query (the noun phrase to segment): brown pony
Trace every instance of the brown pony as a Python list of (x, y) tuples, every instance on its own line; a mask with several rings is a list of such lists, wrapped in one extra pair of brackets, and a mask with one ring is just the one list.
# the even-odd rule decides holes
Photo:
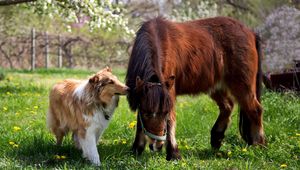
[(230, 121), (231, 114), (234, 104), (233, 99), (236, 100), (240, 107), (239, 129), (242, 137), (249, 145), (256, 144), (265, 144), (264, 132), (262, 121), (262, 108), (260, 102), (261, 76), (261, 50), (259, 37), (251, 30), (239, 22), (231, 18), (225, 17), (218, 17), (185, 22), (181, 23), (169, 21), (160, 17), (144, 22), (137, 33), (129, 63), (126, 78), (126, 85), (131, 89), (127, 97), (131, 110), (138, 110), (138, 120), (135, 140), (132, 148), (135, 153), (141, 154), (145, 147), (146, 143), (146, 135), (150, 141), (150, 148), (153, 150), (160, 150), (166, 138), (167, 160), (181, 158), (175, 138), (176, 115), (174, 106), (175, 100), (177, 95), (206, 93), (209, 94), (219, 107), (220, 113), (211, 131), (211, 147), (219, 149), (224, 136), (224, 133)]

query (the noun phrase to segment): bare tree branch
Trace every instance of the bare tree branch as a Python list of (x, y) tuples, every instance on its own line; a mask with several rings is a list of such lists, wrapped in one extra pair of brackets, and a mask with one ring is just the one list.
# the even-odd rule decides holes
[(232, 0), (226, 0), (227, 4), (228, 4), (234, 7), (235, 8), (245, 11), (249, 11), (250, 9), (247, 7), (237, 3)]
[(13, 64), (9, 56), (9, 53), (8, 55), (2, 47), (7, 43), (5, 42), (1, 42), (0, 47), (0, 52), (2, 53), (9, 63), (11, 69), (13, 69)]
[(21, 3), (26, 3), (35, 1), (37, 0), (0, 0), (0, 6), (4, 6), (13, 5)]

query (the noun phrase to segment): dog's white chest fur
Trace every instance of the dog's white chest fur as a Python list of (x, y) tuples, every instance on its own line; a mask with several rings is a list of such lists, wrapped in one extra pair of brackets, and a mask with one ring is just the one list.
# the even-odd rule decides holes
[(117, 105), (118, 99), (119, 101), (118, 96), (114, 96), (113, 95), (111, 104), (109, 105), (105, 108), (99, 108), (94, 112), (93, 116), (89, 116), (85, 114), (83, 114), (83, 117), (84, 119), (89, 125), (86, 130), (94, 133), (98, 136), (97, 141), (102, 134), (102, 133), (107, 127), (113, 115), (115, 109)]
[(97, 165), (100, 165), (100, 161), (99, 156), (96, 145), (99, 139), (103, 132), (107, 127), (111, 118), (112, 118), (114, 111), (117, 106), (119, 98), (118, 96), (113, 96), (111, 104), (109, 105), (105, 108), (98, 108), (95, 113), (91, 116), (86, 116), (88, 115), (83, 114), (84, 119), (89, 125), (86, 129), (85, 137), (83, 139), (81, 138), (75, 137), (76, 139), (74, 140), (78, 140), (78, 144), (77, 144), (83, 151), (83, 156), (86, 157), (92, 162)]

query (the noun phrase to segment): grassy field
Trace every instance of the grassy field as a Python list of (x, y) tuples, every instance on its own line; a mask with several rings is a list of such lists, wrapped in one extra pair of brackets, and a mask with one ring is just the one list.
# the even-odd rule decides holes
[[(274, 93), (265, 91), (262, 100), (264, 108), (264, 125), (268, 143), (266, 148), (247, 146), (238, 134), (237, 123), (237, 106), (232, 117), (232, 123), (220, 151), (214, 153), (210, 147), (210, 130), (218, 115), (218, 108), (208, 96), (202, 95), (196, 97), (186, 96), (178, 97), (176, 106), (177, 110), (177, 140), (184, 160), (169, 162), (165, 160), (165, 151), (154, 153), (147, 148), (141, 157), (137, 157), (131, 154), (130, 150), (134, 137), (135, 128), (131, 126), (137, 116), (130, 111), (125, 96), (121, 97), (119, 106), (116, 110), (113, 120), (99, 142), (98, 149), (101, 158), (102, 168), (107, 169), (221, 169), (279, 169), (283, 168), (290, 169), (300, 169), (300, 97), (290, 93)], [(0, 83), (0, 169), (34, 169), (39, 168), (48, 169), (77, 169), (82, 168), (91, 169), (95, 168), (81, 157), (81, 152), (74, 148), (70, 135), (65, 139), (61, 147), (55, 146), (54, 137), (49, 133), (45, 123), (48, 101), (49, 88), (57, 81), (67, 78), (74, 78), (85, 79), (92, 73), (91, 71), (73, 70), (38, 70), (33, 72), (4, 70), (6, 77)], [(124, 70), (118, 70), (114, 72), (123, 82), (125, 74)]]

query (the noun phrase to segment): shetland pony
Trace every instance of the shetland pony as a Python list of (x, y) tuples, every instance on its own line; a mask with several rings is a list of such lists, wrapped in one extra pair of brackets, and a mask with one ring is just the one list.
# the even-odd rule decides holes
[(231, 114), (234, 104), (233, 100), (236, 100), (240, 107), (239, 120), (239, 127), (242, 138), (250, 145), (254, 144), (264, 145), (265, 141), (262, 119), (262, 107), (260, 103), (261, 75), (261, 48), (259, 36), (238, 21), (227, 17), (220, 17), (197, 20), (179, 23), (169, 21), (160, 17), (144, 22), (136, 34), (135, 41), (129, 61), (126, 79), (126, 84), (130, 89), (127, 99), (132, 110), (138, 110), (137, 127), (135, 140), (132, 148), (135, 153), (141, 154), (145, 147), (146, 143), (146, 136), (151, 139), (149, 147), (154, 150), (160, 150), (166, 138), (167, 160), (181, 158), (176, 141), (175, 136), (176, 116), (174, 104), (177, 95), (206, 93), (209, 94), (219, 107), (220, 113), (214, 125), (211, 130), (211, 147), (219, 149), (225, 133), (231, 118)]
[(83, 81), (73, 80), (69, 79), (59, 83), (55, 84), (50, 93), (49, 100), (49, 110), (47, 116), (47, 123), (49, 128), (55, 135), (58, 145), (61, 145), (63, 138), (69, 131), (73, 132), (73, 138), (76, 148), (83, 150), (83, 157), (85, 157), (95, 165), (100, 165), (100, 160), (96, 145), (99, 138), (108, 125), (113, 115), (113, 113), (118, 104), (119, 99), (118, 94), (126, 94), (128, 87), (122, 83), (111, 73), (111, 69), (107, 67), (94, 75), (88, 80)]

